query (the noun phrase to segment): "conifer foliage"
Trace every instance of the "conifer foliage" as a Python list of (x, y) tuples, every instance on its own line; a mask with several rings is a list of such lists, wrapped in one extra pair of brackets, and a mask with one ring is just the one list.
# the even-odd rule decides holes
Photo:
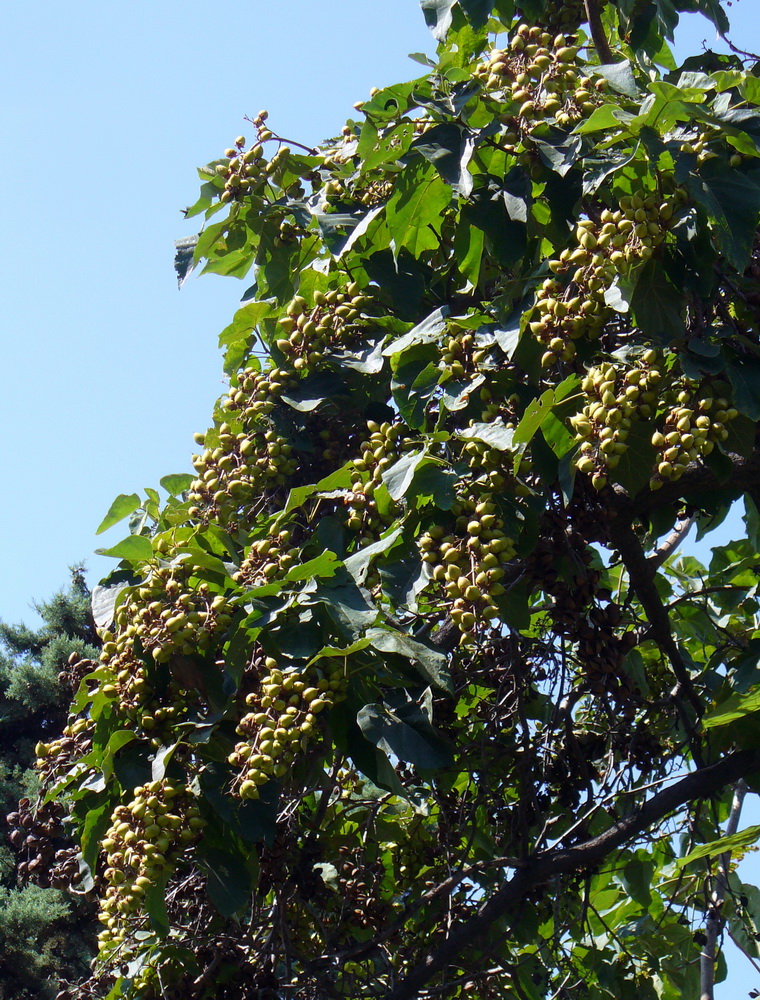
[(0, 815), (6, 816), (0, 853), (0, 997), (4, 1000), (53, 1000), (62, 981), (76, 982), (88, 974), (88, 964), (95, 951), (95, 910), (92, 901), (66, 895), (73, 874), (78, 871), (77, 852), (62, 822), (66, 811), (62, 803), (37, 804), (38, 784), (34, 769), (36, 743), (59, 734), (66, 720), (68, 703), (72, 693), (72, 664), (89, 658), (91, 669), (98, 657), (100, 644), (91, 616), (89, 591), (80, 568), (74, 568), (69, 588), (35, 607), (43, 623), (37, 629), (0, 623), (0, 778)]
[[(129, 536), (107, 551), (120, 565), (94, 596), (104, 649), (76, 690), (65, 729), (36, 748), (44, 801), (64, 808), (81, 850), (73, 885), (97, 898), (101, 928), (95, 973), (69, 997), (240, 998), (662, 998), (708, 995), (726, 970), (719, 945), (727, 931), (756, 958), (760, 891), (741, 882), (728, 864), (759, 832), (736, 833), (739, 805), (748, 788), (760, 788), (758, 603), (760, 358), (760, 89), (753, 56), (698, 53), (678, 67), (668, 45), (681, 10), (700, 10), (721, 33), (729, 27), (719, 0), (597, 0), (559, 5), (549, 0), (423, 0), (422, 9), (439, 47), (416, 80), (374, 91), (336, 137), (313, 150), (280, 135), (264, 110), (201, 175), (201, 195), (186, 217), (204, 219), (197, 241), (183, 240), (176, 265), (253, 280), (221, 341), (229, 386), (198, 442), (193, 473), (162, 479), (168, 500), (155, 491), (116, 498), (102, 529), (130, 516)], [(747, 537), (715, 549), (708, 567), (678, 550), (690, 528), (707, 535), (735, 504), (744, 504)]]

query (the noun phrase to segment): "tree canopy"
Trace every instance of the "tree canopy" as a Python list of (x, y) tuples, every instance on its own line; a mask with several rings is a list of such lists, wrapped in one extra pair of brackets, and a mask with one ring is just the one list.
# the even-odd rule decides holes
[[(180, 284), (194, 267), (251, 283), (220, 341), (228, 383), (188, 474), (166, 475), (162, 489), (116, 498), (100, 529), (130, 518), (127, 538), (105, 551), (120, 563), (93, 596), (104, 649), (77, 689), (63, 734), (36, 747), (44, 801), (63, 804), (82, 851), (74, 885), (98, 900), (101, 925), (96, 971), (68, 997), (243, 998), (635, 998), (709, 997), (726, 970), (719, 943), (727, 930), (748, 954), (759, 957), (760, 890), (740, 882), (729, 861), (756, 841), (758, 828), (736, 833), (741, 799), (760, 786), (760, 636), (756, 593), (760, 536), (760, 243), (760, 83), (753, 55), (697, 53), (678, 66), (669, 46), (681, 11), (700, 11), (724, 34), (730, 27), (719, 0), (421, 1), (439, 50), (414, 80), (372, 92), (336, 137), (313, 149), (280, 135), (264, 110), (201, 175), (201, 197), (185, 216), (204, 220), (199, 236), (179, 241), (176, 263)], [(708, 566), (678, 551), (688, 531), (708, 536), (735, 505), (743, 505), (747, 536), (714, 549)]]

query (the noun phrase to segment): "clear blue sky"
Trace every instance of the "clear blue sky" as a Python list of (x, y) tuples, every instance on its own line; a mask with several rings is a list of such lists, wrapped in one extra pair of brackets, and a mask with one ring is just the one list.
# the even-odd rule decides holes
[[(179, 294), (172, 271), (173, 239), (195, 232), (179, 211), (195, 200), (199, 183), (194, 168), (219, 155), (246, 128), (242, 118), (266, 107), (279, 134), (311, 144), (335, 133), (371, 87), (414, 77), (420, 69), (406, 53), (434, 48), (415, 0), (290, 0), (288, 4), (227, 0), (211, 5), (193, 0), (135, 0), (127, 4), (43, 1), (7, 7), (0, 44), (0, 158), (5, 179), (0, 308), (4, 368), (0, 410), (4, 446), (0, 495), (0, 618), (33, 621), (29, 604), (65, 585), (68, 565), (86, 559), (93, 584), (112, 562), (91, 555), (93, 548), (119, 540), (122, 526), (99, 539), (93, 533), (115, 496), (156, 485), (164, 474), (189, 470), (193, 431), (206, 429), (214, 399), (223, 391), (216, 335), (225, 326), (245, 285), (213, 276), (189, 281)], [(736, 0), (730, 9), (737, 45), (760, 48), (760, 28), (750, 0)], [(709, 23), (692, 16), (678, 38), (684, 55), (714, 41)], [(719, 1000), (738, 1000), (760, 980), (742, 973), (718, 989)]]

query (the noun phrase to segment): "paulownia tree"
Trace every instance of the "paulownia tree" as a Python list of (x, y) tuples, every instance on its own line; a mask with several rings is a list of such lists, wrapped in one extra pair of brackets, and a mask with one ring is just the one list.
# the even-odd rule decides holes
[[(222, 340), (229, 383), (194, 459), (195, 474), (165, 477), (166, 502), (154, 490), (117, 498), (102, 528), (130, 515), (130, 536), (107, 552), (121, 563), (94, 597), (105, 646), (78, 689), (63, 736), (37, 747), (45, 800), (64, 803), (81, 846), (80, 887), (98, 898), (102, 928), (96, 973), (68, 996), (175, 998), (579, 998), (708, 998), (725, 971), (720, 945), (726, 932), (756, 958), (760, 895), (730, 868), (759, 831), (736, 832), (741, 798), (760, 783), (760, 637), (756, 591), (760, 536), (760, 242), (760, 86), (754, 56), (701, 52), (678, 67), (668, 45), (680, 11), (701, 11), (723, 34), (729, 27), (719, 0), (589, 0), (585, 2), (422, 0), (439, 52), (417, 80), (371, 93), (338, 137), (313, 150), (281, 137), (262, 111), (220, 159), (201, 170), (201, 199), (185, 214), (206, 219), (198, 239), (181, 241), (177, 266), (254, 279)], [(743, 501), (748, 536), (714, 549), (708, 566), (678, 551), (691, 526), (704, 536)]]

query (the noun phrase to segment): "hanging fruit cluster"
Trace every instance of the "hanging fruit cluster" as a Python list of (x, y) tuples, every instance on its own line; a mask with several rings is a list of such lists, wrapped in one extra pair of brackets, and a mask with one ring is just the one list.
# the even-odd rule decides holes
[(482, 79), (489, 90), (496, 91), (506, 90), (512, 102), (518, 106), (517, 116), (520, 129), (529, 133), (545, 118), (553, 117), (559, 125), (567, 125), (592, 112), (598, 104), (600, 92), (606, 90), (607, 82), (603, 77), (594, 81), (580, 74), (575, 66), (578, 49), (572, 36), (561, 34), (554, 36), (538, 27), (522, 24), (512, 38), (508, 49), (492, 49), (487, 61), (476, 68), (475, 73)]
[(653, 433), (652, 443), (659, 454), (655, 473), (650, 481), (650, 488), (659, 489), (665, 481), (674, 481), (680, 478), (690, 464), (711, 454), (716, 444), (724, 442), (730, 436), (726, 424), (738, 415), (737, 409), (729, 404), (725, 397), (712, 395), (715, 390), (708, 386), (698, 388), (685, 382), (677, 393), (675, 404), (668, 409), (663, 428)]
[[(39, 885), (69, 885), (76, 880), (79, 870), (76, 858), (69, 864), (68, 852), (56, 846), (64, 839), (63, 819), (66, 813), (63, 805), (58, 802), (41, 803), (35, 808), (28, 797), (23, 797), (18, 804), (18, 808), (7, 815), (6, 821), (10, 829), (8, 840), (21, 857), (17, 869), (21, 883), (32, 882)], [(64, 867), (64, 854), (66, 862)]]
[(334, 289), (324, 292), (317, 290), (314, 294), (314, 305), (310, 307), (304, 296), (297, 296), (286, 306), (286, 314), (278, 322), (278, 330), (285, 336), (277, 336), (276, 347), (289, 361), (296, 372), (319, 365), (327, 349), (347, 345), (354, 339), (361, 328), (360, 322), (361, 314), (371, 302), (371, 298), (361, 294), (359, 283), (353, 282), (344, 290)]
[(272, 529), (268, 536), (253, 542), (233, 577), (234, 581), (244, 588), (251, 589), (265, 584), (285, 575), (290, 568), (297, 563), (299, 556), (298, 548), (292, 545), (293, 533), (292, 527), (277, 527)]
[(98, 936), (100, 949), (122, 944), (129, 938), (130, 926), (134, 921), (142, 922), (145, 896), (175, 865), (178, 855), (197, 838), (205, 824), (193, 794), (185, 785), (165, 778), (135, 788), (130, 803), (116, 807), (111, 818), (111, 824), (102, 843), (106, 856), (105, 881), (107, 885), (98, 920), (105, 926)]
[(460, 631), (462, 645), (467, 646), (477, 643), (478, 628), (488, 628), (491, 621), (500, 616), (497, 600), (506, 592), (502, 582), (508, 565), (515, 555), (514, 543), (506, 534), (495, 503), (487, 494), (478, 500), (464, 499), (451, 510), (457, 515), (453, 533), (447, 533), (442, 526), (434, 526), (419, 538), (419, 545), (423, 561), (432, 568), (432, 579), (441, 585), (451, 619)]
[(371, 420), (366, 423), (371, 436), (360, 445), (360, 457), (353, 462), (354, 472), (350, 493), (346, 496), (345, 503), (350, 513), (345, 524), (351, 531), (361, 533), (358, 544), (371, 544), (385, 525), (393, 520), (393, 513), (381, 514), (375, 500), (375, 492), (382, 484), (382, 475), (408, 448), (413, 447), (415, 442), (407, 436), (405, 425), (400, 422), (380, 424)]
[(608, 363), (589, 369), (581, 387), (588, 400), (582, 411), (570, 420), (580, 444), (580, 456), (576, 463), (579, 471), (589, 474), (596, 489), (601, 489), (606, 485), (608, 470), (615, 469), (628, 448), (627, 441), (634, 420), (650, 418), (656, 405), (663, 376), (657, 365), (658, 357), (654, 349), (643, 353), (639, 366), (627, 369)]
[(534, 336), (547, 347), (541, 363), (548, 367), (560, 360), (570, 362), (576, 355), (575, 341), (581, 338), (597, 339), (613, 310), (606, 304), (605, 295), (620, 274), (624, 274), (633, 262), (647, 260), (664, 239), (677, 207), (683, 200), (683, 193), (677, 192), (662, 201), (654, 195), (623, 197), (618, 210), (602, 209), (598, 221), (588, 218), (579, 220), (574, 235), (574, 247), (564, 249), (557, 258), (548, 261), (548, 267), (557, 277), (545, 279), (536, 294), (537, 318), (530, 322), (530, 329)]
[(241, 517), (245, 520), (265, 491), (284, 484), (297, 468), (292, 446), (288, 439), (271, 427), (267, 429), (259, 421), (259, 425), (247, 431), (242, 430), (235, 432), (228, 423), (222, 423), (218, 430), (219, 445), (194, 457), (193, 462), (197, 476), (189, 491), (193, 514), (226, 525), (235, 525)]
[(310, 742), (315, 731), (317, 715), (335, 703), (344, 689), (346, 680), (342, 670), (338, 666), (322, 677), (305, 675), (295, 667), (281, 669), (273, 657), (265, 659), (266, 674), (262, 676), (258, 689), (246, 696), (246, 704), (251, 710), (241, 718), (236, 732), (245, 738), (237, 743), (228, 761), (240, 770), (235, 788), (242, 799), (255, 799), (259, 797), (259, 788), (273, 778), (284, 778), (298, 751)]

